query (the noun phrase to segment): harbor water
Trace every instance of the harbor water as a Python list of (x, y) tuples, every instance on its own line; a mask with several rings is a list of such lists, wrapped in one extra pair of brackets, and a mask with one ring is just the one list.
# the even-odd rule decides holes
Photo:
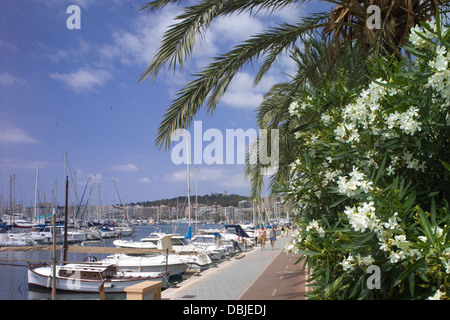
[[(4, 252), (0, 252), (0, 259), (21, 260), (19, 261), (0, 261), (0, 300), (36, 300), (51, 299), (51, 289), (41, 288), (28, 288), (27, 279), (27, 270), (26, 265), (28, 260), (33, 260), (50, 261), (53, 253), (44, 251), (37, 250), (32, 252), (16, 251)], [(149, 236), (149, 234), (156, 231), (170, 233), (186, 234), (189, 224), (183, 223), (175, 225), (168, 224), (158, 225), (149, 225), (135, 226), (136, 232), (132, 235), (123, 239), (138, 241), (142, 238)], [(81, 293), (69, 293), (57, 291), (56, 299), (67, 300), (73, 300), (100, 299), (99, 294)], [(68, 260), (72, 262), (81, 262), (89, 255), (82, 253), (68, 253)], [(107, 294), (106, 299), (125, 299), (127, 295), (119, 293), (120, 294)], [(198, 224), (198, 229), (220, 228), (220, 225), (212, 224)], [(113, 242), (116, 238), (103, 239), (103, 243), (105, 247), (114, 247)], [(103, 254), (91, 253), (99, 260), (106, 257), (109, 254)], [(192, 231), (194, 235), (195, 227), (192, 223)], [(59, 250), (57, 259), (61, 261)]]

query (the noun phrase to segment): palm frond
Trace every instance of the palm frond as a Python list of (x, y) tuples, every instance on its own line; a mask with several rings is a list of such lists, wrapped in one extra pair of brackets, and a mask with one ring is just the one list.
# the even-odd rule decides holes
[[(243, 0), (224, 1), (222, 0), (210, 0), (206, 1), (201, 1), (199, 4), (185, 7), (183, 13), (174, 19), (181, 21), (173, 25), (165, 33), (160, 48), (147, 69), (139, 78), (139, 82), (148, 78), (155, 79), (162, 67), (168, 64), (169, 69), (183, 68), (185, 60), (191, 56), (196, 41), (196, 37), (202, 35), (209, 28), (212, 21), (216, 18), (234, 13), (239, 14), (248, 10), (251, 14), (254, 10), (258, 11), (265, 10), (271, 12), (294, 3), (302, 3), (307, 0), (259, 0), (255, 1)], [(180, 0), (157, 0), (146, 4), (143, 8), (151, 12), (170, 4), (183, 2)]]
[(177, 94), (178, 98), (173, 102), (164, 116), (157, 133), (156, 143), (161, 148), (164, 144), (167, 149), (171, 144), (171, 136), (174, 130), (188, 127), (192, 122), (194, 117), (205, 101), (208, 113), (212, 113), (234, 77), (237, 73), (244, 65), (253, 61), (275, 49), (279, 51), (279, 47), (290, 48), (309, 31), (317, 27), (324, 18), (324, 15), (318, 15), (314, 18), (309, 18), (296, 24), (285, 24), (271, 29), (261, 34), (252, 37), (236, 47), (226, 54), (214, 58), (213, 62), (201, 70), (198, 74), (194, 75), (195, 79), (190, 82)]
[(186, 0), (155, 0), (141, 6), (141, 9), (139, 10), (144, 11), (153, 12), (164, 7), (168, 5), (180, 3), (184, 1), (187, 2)]

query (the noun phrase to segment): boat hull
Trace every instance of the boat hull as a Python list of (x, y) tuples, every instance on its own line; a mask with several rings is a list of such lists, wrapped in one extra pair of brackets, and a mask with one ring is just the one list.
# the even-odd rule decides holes
[[(123, 293), (125, 288), (145, 281), (163, 281), (163, 288), (167, 287), (167, 281), (163, 275), (151, 277), (148, 274), (142, 273), (140, 275), (136, 274), (130, 274), (120, 279), (109, 279), (102, 281), (85, 280), (76, 278), (64, 278), (57, 276), (56, 279), (56, 289), (58, 290), (75, 292), (98, 293), (100, 292), (100, 287), (103, 283), (105, 293)], [(52, 284), (52, 268), (47, 266), (48, 267), (28, 268), (28, 285), (31, 287), (36, 286), (46, 288), (51, 288)]]
[(179, 259), (174, 255), (169, 254), (167, 263), (166, 260), (166, 255), (142, 256), (130, 256), (122, 254), (119, 254), (110, 256), (100, 262), (104, 264), (113, 264), (117, 265), (118, 269), (123, 272), (169, 272), (170, 279), (182, 277), (188, 268), (188, 265)]

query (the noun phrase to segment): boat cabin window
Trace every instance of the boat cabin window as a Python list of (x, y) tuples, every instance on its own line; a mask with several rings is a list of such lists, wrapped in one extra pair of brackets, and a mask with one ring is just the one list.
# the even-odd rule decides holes
[(194, 240), (197, 242), (208, 243), (214, 243), (214, 238), (204, 237), (198, 237)]
[(188, 241), (186, 239), (174, 238), (171, 239), (172, 245), (188, 245)]

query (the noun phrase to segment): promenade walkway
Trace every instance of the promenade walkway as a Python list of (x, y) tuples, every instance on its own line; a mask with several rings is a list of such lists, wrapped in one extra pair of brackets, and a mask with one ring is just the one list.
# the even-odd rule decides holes
[(305, 287), (305, 274), (301, 272), (301, 263), (294, 265), (300, 256), (285, 253), (284, 248), (290, 239), (285, 237), (278, 237), (273, 250), (270, 243), (266, 243), (266, 249), (262, 250), (258, 247), (235, 258), (223, 262), (216, 268), (210, 268), (197, 276), (193, 276), (179, 283), (177, 287), (167, 289), (162, 292), (162, 299), (181, 300), (249, 300), (304, 299)]

